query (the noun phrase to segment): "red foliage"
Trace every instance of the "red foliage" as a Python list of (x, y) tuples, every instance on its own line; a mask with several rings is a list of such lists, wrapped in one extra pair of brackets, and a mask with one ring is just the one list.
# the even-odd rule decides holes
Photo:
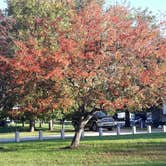
[[(34, 21), (42, 27), (43, 31), (39, 34), (46, 39), (51, 40), (46, 32), (49, 27), (57, 27), (53, 30), (57, 37), (56, 49), (49, 49), (49, 42), (39, 43), (34, 36), (27, 41), (16, 41), (15, 43), (18, 49), (15, 53), (14, 58), (10, 62), (15, 72), (15, 76), (17, 83), (22, 84), (25, 93), (36, 92), (38, 82), (53, 82), (56, 87), (51, 85), (46, 97), (36, 97), (33, 103), (29, 102), (29, 109), (33, 109), (36, 102), (42, 110), (50, 105), (52, 108), (65, 107), (71, 105), (71, 101), (75, 99), (75, 103), (80, 104), (88, 105), (89, 107), (100, 106), (107, 108), (120, 109), (126, 105), (131, 106), (143, 101), (144, 96), (147, 101), (149, 93), (146, 98), (147, 88), (152, 98), (157, 96), (155, 94), (159, 86), (163, 86), (163, 80), (165, 73), (161, 72), (162, 66), (165, 62), (165, 39), (161, 39), (158, 27), (154, 28), (142, 17), (130, 18), (130, 11), (125, 7), (118, 6), (112, 7), (106, 12), (93, 0), (91, 3), (78, 11), (74, 11), (70, 19), (71, 26), (68, 30), (58, 29), (58, 18), (50, 23), (46, 19), (36, 18)], [(30, 87), (29, 91), (25, 90), (27, 86)], [(149, 87), (150, 83), (154, 87)], [(161, 64), (157, 62), (160, 60)], [(98, 95), (100, 93), (103, 95)]]

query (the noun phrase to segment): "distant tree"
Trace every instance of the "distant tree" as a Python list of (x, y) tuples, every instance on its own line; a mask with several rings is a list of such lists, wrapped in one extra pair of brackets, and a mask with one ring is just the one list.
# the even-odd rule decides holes
[[(42, 1), (34, 0), (28, 0), (30, 1), (22, 0), (8, 0), (9, 11), (9, 15), (15, 18), (16, 22), (12, 31), (15, 39), (15, 43), (14, 46), (15, 50), (14, 59), (12, 63), (16, 70), (15, 79), (18, 85), (15, 89), (19, 94), (19, 98), (16, 103), (22, 106), (22, 110), (30, 121), (30, 130), (33, 131), (34, 129), (34, 122), (41, 113), (46, 112), (45, 116), (47, 116), (48, 112), (52, 112), (56, 106), (56, 103), (51, 104), (56, 96), (55, 95), (54, 90), (58, 87), (61, 92), (60, 85), (55, 82), (58, 80), (49, 79), (51, 77), (51, 73), (49, 73), (49, 70), (53, 70), (55, 67), (49, 66), (51, 61), (58, 64), (56, 61), (54, 53), (58, 46), (57, 40), (56, 29), (67, 30), (68, 22), (68, 12), (67, 8), (66, 3), (59, 1), (50, 1), (40, 0)], [(57, 66), (57, 76), (61, 76), (61, 68)], [(44, 73), (40, 73), (40, 66), (46, 72)], [(47, 75), (48, 78), (42, 81), (42, 76)], [(64, 59), (64, 62), (59, 62), (63, 64), (66, 63)], [(37, 60), (36, 55), (39, 55), (38, 59)], [(41, 55), (43, 59), (39, 59)], [(40, 78), (37, 76), (40, 75)]]

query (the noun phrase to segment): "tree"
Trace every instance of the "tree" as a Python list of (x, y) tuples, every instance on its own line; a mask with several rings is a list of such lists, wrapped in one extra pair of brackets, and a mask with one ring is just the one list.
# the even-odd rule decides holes
[[(46, 110), (52, 108), (56, 110), (69, 111), (72, 106), (72, 112), (80, 114), (78, 126), (75, 129), (75, 135), (70, 146), (72, 148), (78, 147), (82, 131), (87, 123), (92, 117), (95, 112), (100, 109), (115, 111), (117, 109), (127, 108), (129, 111), (136, 108), (140, 110), (156, 103), (159, 99), (163, 101), (165, 92), (165, 80), (166, 76), (165, 67), (165, 38), (161, 36), (158, 26), (153, 26), (151, 21), (149, 21), (140, 15), (134, 15), (127, 7), (118, 5), (110, 7), (107, 11), (104, 11), (101, 5), (92, 0), (78, 10), (72, 1), (67, 7), (69, 10), (67, 26), (59, 26), (59, 18), (54, 18), (51, 22), (46, 18), (42, 19), (42, 25), (41, 25), (42, 32), (51, 30), (55, 40), (54, 49), (49, 49), (49, 45), (45, 44), (45, 40), (50, 39), (49, 33), (42, 33), (41, 37), (46, 37), (42, 41), (42, 48), (34, 35), (31, 35), (29, 39), (15, 42), (18, 49), (15, 53), (15, 57), (10, 63), (13, 67), (15, 74), (15, 80), (22, 86), (17, 90), (23, 96), (22, 101), (27, 109), (34, 113), (38, 113)], [(35, 25), (33, 20), (32, 25)]]
[(13, 95), (13, 89), (15, 86), (15, 82), (13, 79), (13, 77), (11, 71), (11, 67), (7, 60), (5, 58), (9, 57), (8, 58), (12, 57), (12, 41), (13, 37), (12, 36), (11, 31), (13, 27), (14, 22), (15, 22), (13, 18), (4, 16), (0, 10), (0, 117), (1, 117), (0, 119), (5, 118), (9, 116), (9, 111), (13, 106), (15, 99), (16, 101), (16, 97), (17, 96)]
[[(24, 111), (26, 116), (30, 121), (30, 130), (33, 131), (34, 129), (34, 122), (37, 117), (44, 112), (46, 112), (45, 116), (47, 116), (48, 112), (52, 112), (56, 106), (55, 102), (52, 106), (51, 101), (55, 100), (54, 99), (55, 95), (51, 96), (53, 93), (56, 86), (60, 86), (56, 84), (57, 80), (49, 79), (51, 77), (51, 73), (49, 73), (49, 70), (54, 70), (55, 67), (47, 66), (50, 64), (49, 60), (57, 64), (57, 76), (60, 76), (61, 69), (58, 66), (58, 61), (56, 61), (54, 53), (57, 48), (57, 40), (56, 29), (62, 29), (67, 30), (68, 19), (67, 12), (68, 14), (67, 7), (64, 2), (58, 1), (54, 1), (48, 2), (44, 0), (43, 1), (33, 0), (25, 1), (27, 0), (8, 0), (9, 11), (9, 15), (13, 16), (16, 20), (15, 26), (12, 31), (15, 37), (15, 53), (14, 53), (16, 61), (12, 63), (15, 73), (15, 80), (17, 80), (18, 85), (16, 89), (20, 96), (16, 103), (22, 105), (22, 111)], [(39, 72), (41, 65), (47, 76), (47, 79), (42, 79), (42, 75), (39, 79), (37, 75), (42, 74), (40, 71)], [(39, 61), (42, 59), (38, 59), (34, 56), (39, 56), (43, 56), (42, 62)], [(64, 59), (63, 65), (66, 61)], [(27, 65), (24, 63), (29, 63)]]
[(125, 107), (129, 110), (136, 108), (140, 110), (156, 103), (159, 99), (163, 100), (165, 92), (165, 80), (166, 72), (162, 69), (165, 64), (165, 56), (163, 48), (166, 48), (164, 43), (165, 39), (160, 34), (159, 27), (154, 27), (151, 21), (149, 21), (140, 15), (133, 15), (127, 7), (117, 5), (110, 7), (110, 9), (105, 12), (95, 1), (91, 1), (90, 3), (80, 10), (75, 12), (72, 24), (72, 30), (66, 37), (62, 38), (60, 42), (64, 45), (63, 51), (70, 55), (70, 63), (66, 75), (69, 87), (71, 88), (75, 103), (74, 108), (74, 112), (80, 112), (80, 118), (79, 125), (77, 126), (75, 135), (71, 144), (71, 148), (76, 148), (79, 144), (81, 134), (86, 124), (93, 114), (98, 108), (114, 110), (121, 109)]
[(21, 42), (16, 43), (18, 50), (15, 54), (15, 57), (11, 59), (10, 63), (15, 74), (14, 74), (18, 87), (14, 89), (19, 93), (21, 99), (17, 102), (21, 105), (23, 111), (28, 115), (29, 112), (30, 124), (31, 129), (35, 128), (34, 127), (34, 122), (35, 118), (44, 112), (47, 114), (50, 110), (54, 110), (60, 107), (64, 109), (64, 107), (62, 104), (62, 99), (67, 102), (68, 95), (64, 94), (65, 86), (63, 82), (63, 73), (67, 64), (65, 59), (58, 52), (54, 53), (47, 53), (49, 52), (46, 48), (40, 49), (35, 49), (36, 45), (31, 41), (27, 41), (26, 45)]

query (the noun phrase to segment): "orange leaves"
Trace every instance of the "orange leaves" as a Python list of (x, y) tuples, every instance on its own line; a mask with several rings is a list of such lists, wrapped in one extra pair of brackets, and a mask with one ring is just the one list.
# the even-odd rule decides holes
[(27, 56), (23, 56), (25, 57), (20, 59), (20, 61), (17, 57), (17, 60), (15, 64), (12, 65), (15, 67), (15, 70), (21, 70), (27, 72), (36, 73), (40, 73), (41, 69), (40, 71), (40, 67), (39, 65), (36, 61), (33, 55), (25, 55)]
[[(37, 43), (33, 40), (31, 38), (28, 44), (29, 45), (24, 44), (20, 42), (15, 42), (19, 49), (16, 53), (16, 60), (14, 64), (13, 65), (15, 66), (16, 70), (21, 70), (25, 72), (34, 73), (38, 74), (35, 76), (39, 75), (39, 78), (44, 77), (47, 79), (55, 77), (58, 78), (62, 79), (62, 74), (64, 70), (67, 66), (68, 65), (68, 61), (67, 57), (63, 54), (59, 52), (48, 53), (48, 52), (47, 50), (41, 49), (37, 49), (35, 48)], [(31, 45), (31, 47), (28, 46)], [(47, 52), (47, 54), (45, 54), (46, 52)]]
[(55, 52), (52, 56), (57, 64), (61, 65), (63, 69), (64, 68), (66, 67), (70, 64), (69, 63), (68, 57), (70, 56), (64, 54), (60, 52)]
[(18, 41), (14, 41), (15, 46), (16, 46), (20, 49), (18, 50), (25, 51), (27, 50), (26, 44), (25, 46), (25, 43)]
[[(50, 103), (52, 99), (51, 97), (46, 97), (48, 98), (40, 99), (38, 100), (40, 104), (41, 107), (46, 108), (44, 107), (49, 107)], [(55, 107), (55, 102), (54, 105)]]
[(151, 77), (150, 79), (151, 73), (151, 72), (146, 70), (145, 72), (144, 70), (144, 72), (140, 74), (140, 79), (142, 83), (146, 85), (150, 83), (151, 81)]
[(119, 20), (117, 16), (113, 16), (111, 19), (111, 21), (113, 24), (117, 24)]
[(122, 55), (120, 51), (117, 51), (115, 54), (115, 58), (116, 60), (120, 60), (122, 57)]
[(123, 107), (128, 104), (129, 100), (127, 98), (123, 98), (119, 97), (118, 98), (111, 102), (111, 101), (104, 99), (99, 100), (97, 104), (98, 104), (103, 108), (107, 110), (113, 110), (125, 108)]
[(15, 43), (18, 48), (18, 49), (15, 54), (15, 57), (11, 60), (12, 64), (16, 71), (17, 70), (21, 70), (27, 72), (36, 73), (40, 73), (41, 69), (40, 71), (40, 65), (38, 61), (38, 57), (36, 56), (38, 52), (35, 52), (34, 46), (35, 48), (35, 42), (31, 39), (28, 44), (29, 44), (30, 44), (32, 48), (28, 48), (28, 45), (25, 45), (27, 44), (22, 42), (16, 41), (15, 42)]
[(69, 38), (61, 37), (59, 38), (60, 46), (63, 54), (63, 52), (74, 52), (76, 47), (77, 47), (77, 43), (73, 40)]
[(5, 57), (0, 55), (0, 62), (2, 62), (8, 64), (9, 64), (9, 60), (10, 59), (6, 58)]
[(112, 103), (110, 101), (103, 98), (104, 99), (99, 99), (99, 101), (97, 101), (97, 104), (102, 108), (106, 110), (110, 110), (110, 109), (114, 108)]
[(157, 43), (155, 54), (156, 52), (156, 57), (160, 58), (161, 59), (165, 59), (166, 57), (166, 38), (162, 38), (162, 40), (161, 38), (159, 43)]
[(121, 97), (117, 98), (114, 102), (113, 101), (114, 109), (120, 109), (124, 108), (124, 106), (128, 103), (128, 99), (124, 98), (119, 98)]
[[(164, 80), (163, 76), (165, 72), (164, 62), (165, 58), (165, 39), (160, 39), (159, 31), (151, 26), (151, 23), (146, 20), (135, 17), (131, 19), (131, 14), (129, 8), (118, 6), (112, 7), (105, 13), (101, 6), (93, 0), (88, 5), (76, 11), (72, 8), (72, 17), (65, 22), (61, 15), (56, 19), (50, 21), (44, 18), (35, 18), (32, 22), (40, 26), (38, 31), (33, 32), (28, 41), (14, 41), (17, 48), (13, 59), (11, 60), (1, 58), (0, 60), (7, 64), (12, 64), (14, 73), (17, 75), (16, 82), (28, 91), (24, 91), (28, 97), (32, 92), (36, 95), (32, 95), (34, 107), (39, 105), (42, 110), (50, 108), (68, 110), (69, 107), (74, 104), (84, 103), (88, 107), (97, 106), (101, 106), (105, 109), (120, 109), (126, 106), (132, 106), (136, 103), (142, 103), (138, 100), (145, 100), (149, 96), (145, 94), (138, 94), (141, 88), (149, 88), (148, 91), (150, 94), (150, 86), (145, 86), (153, 83), (153, 88), (156, 90), (159, 84), (163, 85)], [(5, 66), (1, 71), (6, 71)], [(31, 103), (29, 108), (33, 109)], [(97, 95), (96, 91), (101, 91)], [(155, 81), (159, 79), (161, 81)]]
[(50, 71), (51, 72), (47, 71), (49, 72), (47, 73), (45, 78), (48, 79), (52, 79), (56, 78), (57, 79), (62, 80), (63, 76), (62, 78), (63, 74), (62, 69), (58, 67), (56, 68), (55, 69)]
[(69, 108), (73, 105), (73, 101), (72, 98), (71, 98), (67, 96), (62, 96), (64, 97), (60, 99), (59, 102), (59, 108), (63, 110), (64, 112), (68, 111), (68, 107)]
[(19, 84), (23, 84), (25, 80), (23, 73), (22, 75), (20, 74), (16, 80), (16, 82), (19, 86)]

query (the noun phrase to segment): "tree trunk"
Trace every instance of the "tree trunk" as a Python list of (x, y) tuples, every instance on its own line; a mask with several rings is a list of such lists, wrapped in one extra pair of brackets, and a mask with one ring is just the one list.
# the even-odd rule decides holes
[(30, 123), (29, 128), (30, 132), (34, 132), (35, 130), (35, 120), (30, 120)]
[(39, 123), (39, 128), (43, 128), (42, 127), (43, 122), (41, 120)]
[(49, 130), (52, 131), (53, 131), (53, 120), (50, 120), (49, 123)]
[(82, 133), (84, 130), (85, 126), (92, 117), (94, 112), (92, 112), (92, 113), (85, 117), (81, 117), (80, 123), (79, 123), (78, 127), (75, 128), (75, 134), (73, 138), (72, 142), (70, 146), (71, 149), (77, 148), (79, 145)]
[(74, 136), (71, 144), (70, 147), (71, 148), (73, 149), (78, 147), (80, 143), (81, 136), (84, 129), (84, 125), (81, 124), (83, 123), (81, 123), (78, 130), (75, 131), (75, 135)]
[(128, 110), (126, 110), (125, 113), (125, 127), (130, 127), (130, 114)]
[(25, 122), (23, 120), (22, 122), (22, 126), (24, 129), (25, 125)]

